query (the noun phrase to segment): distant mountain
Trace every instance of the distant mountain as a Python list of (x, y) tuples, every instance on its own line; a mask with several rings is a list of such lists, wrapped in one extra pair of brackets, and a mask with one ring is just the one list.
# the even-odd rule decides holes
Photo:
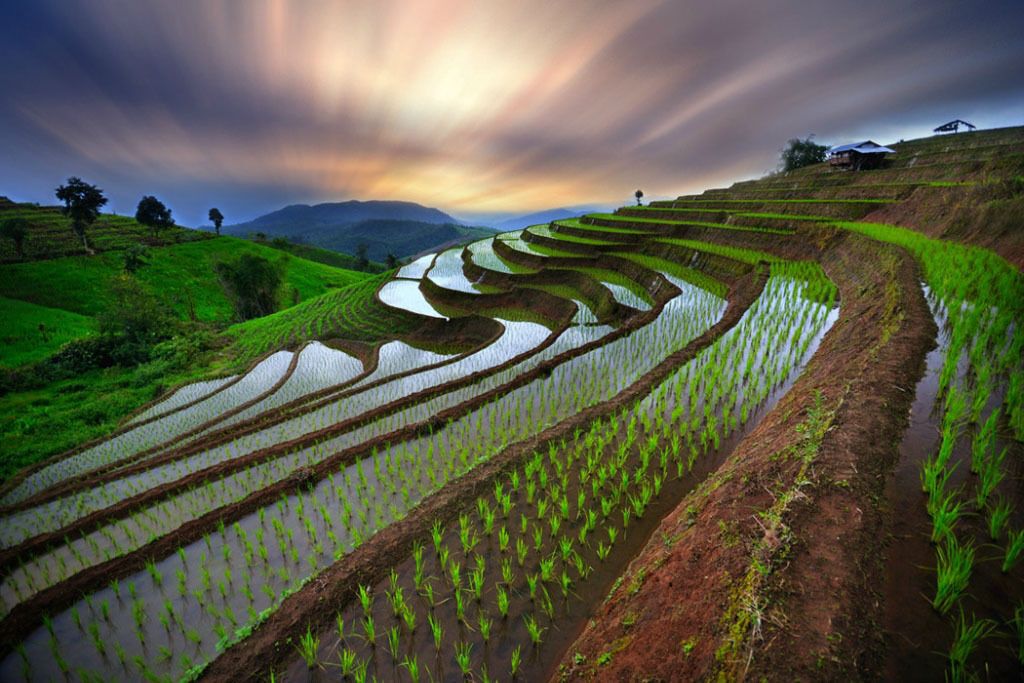
[(473, 228), (451, 223), (441, 224), (403, 220), (372, 219), (345, 226), (336, 230), (318, 235), (315, 243), (324, 248), (354, 255), (360, 244), (366, 244), (368, 258), (377, 261), (384, 261), (389, 253), (401, 258), (439, 249), (466, 241), (478, 239), (494, 235), (494, 231), (486, 228)]
[(392, 201), (353, 201), (307, 205), (292, 205), (244, 223), (225, 226), (224, 233), (244, 236), (261, 233), (271, 237), (286, 237), (294, 242), (305, 243), (347, 254), (355, 254), (361, 244), (366, 244), (368, 259), (382, 262), (389, 253), (401, 258), (471, 239), (483, 237), (493, 232), (463, 226), (453, 217), (439, 210), (410, 202)]
[(607, 207), (586, 205), (582, 206), (554, 208), (523, 215), (478, 221), (479, 223), (495, 229), (502, 232), (516, 230), (533, 225), (548, 223), (555, 220), (576, 217), (588, 213), (607, 210)]

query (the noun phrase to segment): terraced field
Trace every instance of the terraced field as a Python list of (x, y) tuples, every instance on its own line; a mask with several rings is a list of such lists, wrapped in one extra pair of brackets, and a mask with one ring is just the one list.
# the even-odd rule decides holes
[(1008, 182), (1024, 172), (1024, 129), (901, 143), (890, 168), (854, 174), (816, 167), (688, 197), (534, 226), (421, 258), (392, 273), (333, 291), (225, 333), (250, 364), (247, 372), (177, 388), (126, 419), (116, 432), (23, 471), (0, 488), (0, 677), (4, 680), (448, 680), (824, 678), (1019, 677), (1024, 671), (1024, 335), (1024, 283), (1011, 246), (998, 253), (968, 243), (995, 245), (988, 236), (962, 230), (955, 241), (886, 223), (885, 218), (952, 197), (981, 202), (976, 188)]

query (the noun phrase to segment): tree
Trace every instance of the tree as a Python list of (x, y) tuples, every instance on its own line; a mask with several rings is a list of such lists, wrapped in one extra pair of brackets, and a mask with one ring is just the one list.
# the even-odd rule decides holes
[(398, 259), (394, 254), (389, 252), (386, 257), (386, 265), (388, 270), (394, 269), (398, 267)]
[(356, 270), (365, 270), (368, 268), (369, 262), (367, 255), (368, 249), (368, 245), (365, 243), (359, 243), (356, 248), (356, 255), (357, 261)]
[[(126, 346), (138, 345), (146, 347), (171, 335), (174, 327), (174, 316), (159, 299), (144, 288), (140, 282), (126, 274), (113, 278), (107, 307), (98, 317), (100, 333), (107, 337), (119, 340)], [(137, 355), (140, 349), (125, 349), (123, 353), (114, 353), (128, 360)]]
[(86, 230), (98, 217), (100, 208), (108, 202), (101, 189), (93, 185), (86, 183), (77, 177), (69, 177), (66, 184), (56, 188), (56, 197), (65, 204), (61, 210), (63, 214), (71, 219), (73, 231), (82, 242), (84, 249), (90, 251), (86, 237)]
[(789, 140), (786, 147), (782, 152), (782, 165), (784, 171), (789, 171), (825, 161), (827, 146), (816, 144), (813, 140), (814, 135), (810, 135), (805, 139), (794, 138)]
[(237, 260), (216, 263), (214, 268), (228, 296), (233, 302), (237, 318), (242, 321), (271, 314), (277, 309), (278, 293), (283, 280), (283, 267), (280, 263), (276, 264), (265, 258), (251, 254), (242, 254)]
[(28, 222), (23, 218), (11, 218), (0, 223), (0, 236), (12, 240), (17, 255), (19, 259), (24, 257), (23, 249), (25, 237), (28, 235)]
[(124, 271), (130, 274), (134, 274), (140, 268), (148, 263), (146, 258), (148, 250), (142, 243), (136, 243), (127, 248), (124, 253)]
[(644, 194), (641, 189), (637, 189), (634, 194), (635, 197), (637, 201), (637, 205), (640, 206), (641, 204), (641, 200), (644, 195)]
[(174, 221), (172, 217), (172, 212), (159, 200), (153, 196), (144, 196), (140, 201), (137, 207), (135, 218), (140, 224), (150, 227), (155, 235), (159, 231), (174, 225)]
[(208, 213), (208, 218), (214, 225), (216, 234), (219, 236), (224, 217), (218, 208), (211, 208)]

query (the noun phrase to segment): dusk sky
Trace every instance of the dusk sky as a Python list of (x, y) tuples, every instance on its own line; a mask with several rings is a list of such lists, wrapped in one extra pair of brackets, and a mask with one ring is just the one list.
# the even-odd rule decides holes
[(0, 25), (0, 196), (54, 204), (53, 189), (71, 174), (103, 187), (115, 212), (131, 213), (142, 194), (154, 194), (169, 204), (180, 224), (203, 225), (208, 207), (218, 205), (233, 224), (288, 204), (375, 198), (416, 201), (465, 218), (589, 203), (622, 204), (640, 187), (651, 198), (699, 191), (772, 170), (787, 138), (813, 133), (825, 144), (872, 138), (882, 143), (926, 135), (938, 124), (959, 117), (986, 128), (1024, 123), (1024, 2), (927, 0), (775, 1), (575, 0), (284, 2), (6, 0)]

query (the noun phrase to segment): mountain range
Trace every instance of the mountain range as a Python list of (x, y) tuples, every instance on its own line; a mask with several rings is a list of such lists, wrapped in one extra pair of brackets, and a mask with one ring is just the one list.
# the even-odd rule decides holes
[(362, 244), (366, 246), (368, 259), (383, 262), (389, 254), (402, 258), (493, 235), (493, 230), (465, 226), (446, 212), (411, 202), (395, 201), (352, 201), (312, 205), (298, 204), (288, 206), (248, 222), (225, 226), (224, 233), (245, 236), (261, 233), (270, 238), (283, 237), (295, 242), (308, 244), (354, 255)]

